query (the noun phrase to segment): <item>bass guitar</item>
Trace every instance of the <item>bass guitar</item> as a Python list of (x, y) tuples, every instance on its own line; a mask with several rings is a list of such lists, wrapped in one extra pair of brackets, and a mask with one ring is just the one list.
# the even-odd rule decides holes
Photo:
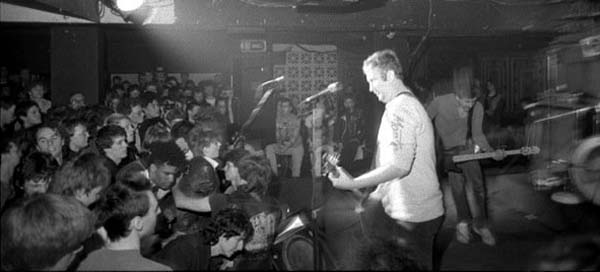
[[(452, 156), (452, 160), (454, 163), (458, 163), (467, 161), (485, 159), (494, 157), (496, 153), (494, 152), (483, 152), (485, 153), (464, 154)], [(526, 146), (519, 149), (508, 150), (504, 152), (506, 156), (515, 155), (521, 155), (525, 156), (538, 154), (540, 152), (540, 148), (536, 146)]]

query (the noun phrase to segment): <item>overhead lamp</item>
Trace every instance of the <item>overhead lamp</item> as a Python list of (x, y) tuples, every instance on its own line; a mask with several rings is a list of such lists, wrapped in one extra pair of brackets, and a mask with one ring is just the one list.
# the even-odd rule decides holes
[(118, 9), (124, 12), (127, 12), (135, 10), (142, 6), (144, 2), (144, 0), (116, 0), (116, 5)]

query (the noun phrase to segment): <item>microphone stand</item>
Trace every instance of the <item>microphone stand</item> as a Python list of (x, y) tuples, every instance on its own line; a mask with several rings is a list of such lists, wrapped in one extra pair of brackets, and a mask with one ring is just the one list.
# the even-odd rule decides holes
[(312, 143), (309, 150), (310, 154), (314, 156), (311, 165), (311, 180), (312, 184), (311, 207), (311, 225), (313, 248), (313, 266), (315, 271), (322, 271), (322, 265), (320, 256), (321, 252), (318, 234), (320, 233), (319, 229), (317, 217), (318, 213), (316, 211), (317, 207), (317, 203), (319, 192), (317, 184), (318, 180), (317, 175), (318, 173), (314, 173), (315, 165), (318, 160), (320, 160), (320, 156), (315, 156), (317, 155), (312, 153), (317, 150), (316, 142), (317, 144), (316, 138), (317, 140), (316, 115), (317, 99), (310, 101), (312, 124), (311, 132)]

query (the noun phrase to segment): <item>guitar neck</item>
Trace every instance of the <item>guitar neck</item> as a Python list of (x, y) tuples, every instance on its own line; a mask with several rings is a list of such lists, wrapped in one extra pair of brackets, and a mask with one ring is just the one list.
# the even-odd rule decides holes
[[(452, 157), (452, 161), (457, 163), (472, 160), (477, 160), (490, 158), (494, 157), (495, 153), (496, 152), (487, 152), (485, 153), (469, 154), (461, 155), (457, 155)], [(510, 155), (517, 155), (521, 154), (521, 150), (519, 149), (515, 149), (511, 150), (504, 151), (507, 156)]]

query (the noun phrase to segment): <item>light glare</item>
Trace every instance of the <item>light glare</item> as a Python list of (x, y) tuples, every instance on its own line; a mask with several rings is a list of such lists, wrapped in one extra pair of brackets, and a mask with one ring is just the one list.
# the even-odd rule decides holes
[(126, 12), (128, 11), (132, 11), (138, 8), (143, 4), (144, 0), (116, 0), (116, 4), (119, 9)]

